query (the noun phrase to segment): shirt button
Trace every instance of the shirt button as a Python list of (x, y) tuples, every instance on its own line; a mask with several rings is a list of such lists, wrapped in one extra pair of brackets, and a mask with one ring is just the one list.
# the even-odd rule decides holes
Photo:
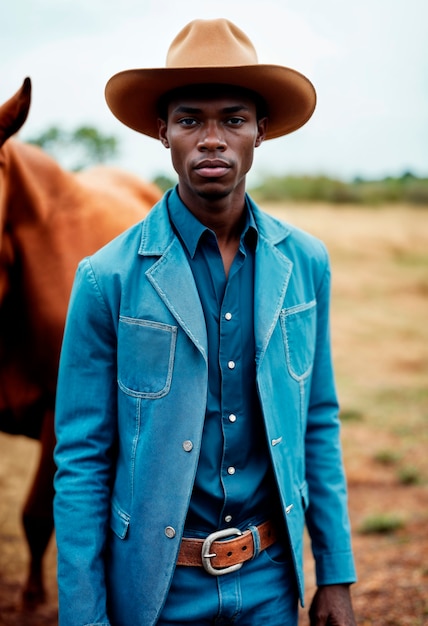
[(230, 466), (227, 470), (228, 474), (231, 475), (235, 474), (236, 470), (233, 466)]
[(229, 312), (227, 312), (224, 317), (225, 317), (226, 320), (229, 321), (232, 319), (232, 314)]
[(230, 414), (228, 418), (230, 422), (235, 423), (237, 419), (236, 415), (232, 413), (233, 414)]
[(230, 515), (226, 515), (225, 517), (225, 521), (226, 523), (230, 523), (232, 520), (232, 516)]
[(235, 367), (235, 362), (231, 360), (231, 361), (228, 362), (228, 368), (230, 369), (234, 369)]
[(183, 442), (182, 446), (184, 450), (184, 451), (189, 452), (193, 449), (193, 445), (192, 441), (188, 440), (187, 440)]
[(174, 538), (176, 534), (176, 532), (174, 528), (170, 526), (167, 526), (165, 529), (165, 535), (169, 538)]

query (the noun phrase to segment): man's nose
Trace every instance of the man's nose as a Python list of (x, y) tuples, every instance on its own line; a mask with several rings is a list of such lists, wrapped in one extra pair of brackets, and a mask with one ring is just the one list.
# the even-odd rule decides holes
[(200, 139), (198, 143), (198, 148), (202, 150), (222, 150), (226, 149), (226, 143), (224, 135), (224, 130), (220, 124), (216, 122), (212, 121), (205, 125), (202, 131)]

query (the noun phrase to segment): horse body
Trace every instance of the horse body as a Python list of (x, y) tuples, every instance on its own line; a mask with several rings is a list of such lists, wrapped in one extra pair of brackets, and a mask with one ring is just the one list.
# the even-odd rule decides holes
[(0, 108), (0, 424), (0, 430), (41, 439), (40, 463), (23, 512), (23, 521), (31, 557), (30, 571), (24, 595), (27, 600), (40, 601), (44, 596), (41, 566), (42, 558), (53, 529), (52, 503), (54, 466), (52, 457), (55, 440), (53, 423), (54, 403), (60, 349), (69, 296), (78, 262), (85, 256), (92, 253), (121, 232), (144, 217), (162, 194), (157, 187), (119, 169), (101, 166), (79, 173), (68, 173), (39, 148), (22, 143), (12, 137), (25, 121), (30, 104), (30, 84), (27, 78), (20, 91)]

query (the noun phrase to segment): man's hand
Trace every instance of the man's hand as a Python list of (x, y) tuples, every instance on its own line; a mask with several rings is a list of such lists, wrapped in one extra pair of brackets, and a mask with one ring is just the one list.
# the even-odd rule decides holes
[(332, 585), (320, 586), (317, 590), (312, 601), (309, 611), (310, 623), (311, 626), (356, 626), (356, 623), (353, 611), (349, 586), (344, 584)]

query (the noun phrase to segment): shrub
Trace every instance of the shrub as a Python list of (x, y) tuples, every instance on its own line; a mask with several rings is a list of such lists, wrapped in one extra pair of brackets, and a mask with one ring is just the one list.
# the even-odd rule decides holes
[(384, 449), (377, 452), (374, 457), (375, 461), (383, 465), (391, 466), (396, 464), (400, 459), (400, 455), (397, 451), (393, 450)]
[(358, 531), (362, 534), (390, 534), (404, 527), (404, 523), (402, 519), (394, 514), (383, 513), (381, 514), (377, 514), (367, 517), (362, 523)]
[(398, 478), (401, 484), (406, 485), (412, 485), (421, 483), (421, 478), (419, 470), (414, 466), (406, 466), (399, 469), (398, 474)]
[(299, 176), (295, 175), (275, 176), (266, 176), (258, 186), (249, 190), (256, 201), (261, 202), (294, 201), (319, 202), (338, 204), (348, 203), (377, 205), (383, 203), (395, 203), (400, 202), (428, 206), (428, 178), (419, 178), (408, 172), (399, 177), (389, 177), (379, 180), (365, 180), (361, 178), (355, 178), (352, 182), (347, 182), (326, 176)]

